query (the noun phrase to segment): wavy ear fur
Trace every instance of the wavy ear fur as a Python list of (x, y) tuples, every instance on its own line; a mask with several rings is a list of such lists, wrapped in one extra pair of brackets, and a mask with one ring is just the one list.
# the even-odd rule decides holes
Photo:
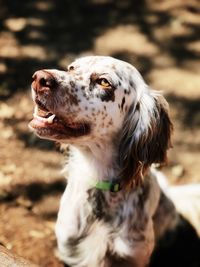
[(122, 181), (129, 186), (139, 184), (147, 168), (153, 163), (164, 163), (166, 160), (166, 155), (167, 149), (171, 146), (170, 137), (173, 126), (169, 118), (168, 111), (168, 105), (164, 97), (152, 90), (146, 90), (137, 103), (131, 106), (124, 123), (120, 141), (119, 153), (120, 157), (119, 159), (122, 171), (121, 174)]

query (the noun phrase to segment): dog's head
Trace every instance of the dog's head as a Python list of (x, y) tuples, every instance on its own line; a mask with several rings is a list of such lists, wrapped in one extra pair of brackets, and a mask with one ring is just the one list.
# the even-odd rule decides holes
[(119, 163), (122, 169), (122, 176), (126, 176), (130, 181), (131, 177), (141, 176), (142, 172), (152, 163), (159, 163), (165, 161), (166, 155), (166, 151), (170, 144), (170, 133), (172, 126), (168, 116), (168, 107), (166, 102), (162, 96), (149, 88), (145, 83), (138, 71), (128, 63), (110, 57), (93, 56), (81, 58), (75, 61), (68, 67), (68, 71), (48, 70), (37, 71), (33, 76), (32, 91), (33, 99), (36, 105), (33, 119), (30, 123), (30, 127), (34, 130), (36, 134), (42, 138), (50, 139), (65, 143), (72, 143), (83, 145), (87, 145), (92, 142), (100, 143), (115, 142), (119, 150)]

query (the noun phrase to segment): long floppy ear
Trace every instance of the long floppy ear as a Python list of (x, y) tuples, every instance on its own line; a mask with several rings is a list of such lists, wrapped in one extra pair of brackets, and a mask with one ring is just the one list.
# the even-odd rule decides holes
[(139, 184), (147, 168), (153, 163), (164, 163), (166, 160), (166, 155), (167, 149), (171, 146), (170, 137), (173, 126), (169, 118), (168, 111), (168, 105), (164, 97), (152, 90), (146, 89), (136, 104), (131, 106), (124, 122), (123, 129), (121, 135), (119, 150), (119, 160), (122, 171), (121, 174), (122, 181), (129, 186)]

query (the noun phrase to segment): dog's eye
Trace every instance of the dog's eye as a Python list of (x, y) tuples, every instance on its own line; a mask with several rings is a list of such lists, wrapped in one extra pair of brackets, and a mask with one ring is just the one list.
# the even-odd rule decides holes
[(96, 80), (96, 83), (100, 85), (105, 88), (110, 88), (111, 86), (111, 85), (108, 81), (108, 80), (104, 78), (100, 78)]

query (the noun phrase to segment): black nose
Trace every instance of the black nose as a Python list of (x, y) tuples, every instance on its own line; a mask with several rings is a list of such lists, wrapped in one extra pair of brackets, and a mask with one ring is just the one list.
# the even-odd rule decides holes
[(52, 73), (49, 72), (45, 70), (39, 70), (34, 73), (32, 77), (33, 81), (32, 84), (32, 88), (37, 92), (42, 92), (50, 90), (54, 90), (55, 89), (57, 84), (56, 81), (56, 80)]

